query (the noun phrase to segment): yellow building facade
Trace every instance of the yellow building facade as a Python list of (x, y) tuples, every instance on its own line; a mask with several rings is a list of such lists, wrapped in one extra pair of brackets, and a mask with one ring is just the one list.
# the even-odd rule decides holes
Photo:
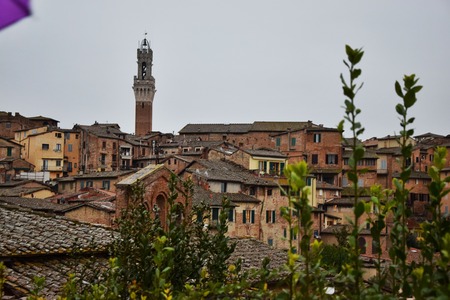
[(63, 176), (65, 139), (64, 138), (64, 131), (57, 129), (52, 129), (48, 127), (41, 127), (39, 128), (17, 131), (15, 135), (15, 140), (22, 145), (22, 158), (35, 166), (35, 171), (42, 172), (49, 172), (50, 179), (58, 178)]

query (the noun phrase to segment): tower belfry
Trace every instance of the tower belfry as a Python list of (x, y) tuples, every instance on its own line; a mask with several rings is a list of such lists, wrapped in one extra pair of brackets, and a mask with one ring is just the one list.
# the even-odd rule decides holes
[(152, 112), (153, 100), (155, 92), (155, 80), (152, 74), (152, 67), (153, 53), (149, 42), (146, 37), (141, 42), (137, 51), (137, 59), (138, 69), (137, 74), (134, 78), (133, 88), (136, 102), (135, 113), (135, 135), (140, 136), (146, 135), (152, 131)]

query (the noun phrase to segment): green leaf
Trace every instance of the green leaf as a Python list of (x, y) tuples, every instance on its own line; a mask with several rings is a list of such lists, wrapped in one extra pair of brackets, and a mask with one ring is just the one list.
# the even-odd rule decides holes
[(343, 91), (344, 95), (350, 98), (351, 99), (353, 99), (355, 95), (354, 94), (352, 90), (353, 89), (348, 88), (350, 87), (344, 86), (343, 87)]
[(402, 98), (403, 98), (403, 94), (401, 86), (397, 80), (395, 83), (395, 90), (398, 96)]
[(357, 78), (361, 75), (362, 72), (361, 69), (354, 69), (351, 73), (351, 77), (353, 80)]
[(395, 108), (398, 114), (403, 116), (405, 115), (405, 111), (403, 105), (401, 104), (397, 104)]
[(416, 97), (415, 93), (411, 90), (409, 90), (404, 96), (404, 104), (405, 108), (409, 108), (413, 106), (416, 101)]
[(358, 202), (355, 208), (355, 217), (357, 218), (361, 217), (365, 210), (365, 207), (364, 202), (360, 201), (361, 202)]

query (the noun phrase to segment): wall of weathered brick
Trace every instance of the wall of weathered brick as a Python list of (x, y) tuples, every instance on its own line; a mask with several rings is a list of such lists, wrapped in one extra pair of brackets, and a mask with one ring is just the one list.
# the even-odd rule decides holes
[(101, 224), (107, 226), (112, 226), (112, 221), (114, 214), (87, 206), (83, 206), (76, 209), (69, 211), (65, 213), (65, 217), (76, 220), (93, 224)]

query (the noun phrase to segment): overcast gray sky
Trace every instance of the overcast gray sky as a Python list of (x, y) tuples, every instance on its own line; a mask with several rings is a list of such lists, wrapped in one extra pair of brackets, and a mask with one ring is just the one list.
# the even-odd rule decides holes
[(44, 115), (59, 120), (61, 128), (71, 128), (75, 124), (91, 124), (95, 121), (118, 123), (125, 132), (134, 132), (134, 112), (133, 77), (137, 72), (136, 49), (146, 30), (154, 53), (153, 70), (157, 91), (154, 101), (153, 130), (176, 133), (188, 123), (250, 123), (254, 121), (311, 121), (329, 127), (335, 127), (343, 116), (343, 97), (339, 75), (347, 72), (343, 62), (346, 44), (364, 49), (365, 54), (361, 64), (364, 86), (357, 98), (357, 106), (362, 109), (361, 120), (366, 128), (364, 138), (399, 133), (399, 123), (394, 107), (401, 99), (394, 94), (394, 83), (406, 74), (416, 73), (424, 87), (418, 96), (418, 103), (410, 112), (415, 118), (416, 135), (431, 132), (445, 135), (450, 133), (450, 1), (444, 0), (303, 1), (245, 0), (111, 1), (89, 0), (67, 1), (32, 0), (33, 16), (0, 31), (0, 110), (20, 113), (26, 116)]

